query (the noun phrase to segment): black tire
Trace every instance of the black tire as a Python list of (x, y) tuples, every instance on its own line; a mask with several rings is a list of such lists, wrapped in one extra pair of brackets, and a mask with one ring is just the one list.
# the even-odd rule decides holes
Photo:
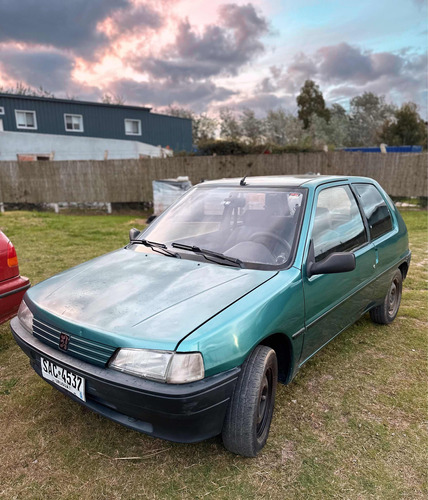
[(397, 315), (400, 306), (402, 293), (402, 282), (403, 280), (401, 271), (397, 270), (394, 275), (388, 292), (381, 305), (374, 308), (370, 311), (370, 315), (373, 322), (381, 324), (388, 324), (392, 322)]
[(222, 434), (224, 446), (233, 453), (247, 457), (255, 457), (264, 446), (267, 440), (273, 413), (278, 375), (278, 367), (276, 354), (274, 350), (267, 346), (259, 345), (255, 349), (243, 364), (241, 372), (228, 408), (223, 427)]

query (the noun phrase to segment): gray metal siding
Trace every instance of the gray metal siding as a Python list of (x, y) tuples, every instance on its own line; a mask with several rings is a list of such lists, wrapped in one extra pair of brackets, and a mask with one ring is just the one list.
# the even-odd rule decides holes
[[(32, 99), (27, 97), (11, 96), (0, 96), (0, 107), (4, 107), (5, 113), (0, 116), (5, 131), (13, 131), (63, 135), (76, 137), (80, 136), (116, 139), (133, 140), (164, 147), (168, 146), (175, 151), (186, 150), (191, 150), (192, 144), (192, 129), (191, 120), (152, 113), (144, 108), (130, 108), (115, 105), (105, 106), (87, 103), (77, 103), (70, 100), (57, 102), (53, 100)], [(37, 130), (28, 130), (16, 128), (15, 110), (36, 111)], [(64, 114), (73, 114), (82, 115), (84, 132), (70, 132), (65, 130)], [(141, 136), (125, 135), (125, 119), (134, 119), (141, 120)]]

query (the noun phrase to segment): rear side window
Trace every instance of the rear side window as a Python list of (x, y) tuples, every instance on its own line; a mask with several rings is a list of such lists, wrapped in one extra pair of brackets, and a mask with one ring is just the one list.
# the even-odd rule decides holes
[(324, 189), (320, 192), (318, 197), (313, 229), (312, 235), (314, 246), (315, 259), (317, 262), (325, 258), (333, 252), (344, 252), (351, 251), (361, 246), (367, 242), (367, 236), (361, 215), (356, 201), (349, 187), (350, 186), (338, 186)]
[(383, 235), (392, 230), (393, 227), (391, 215), (387, 205), (385, 201), (375, 186), (370, 184), (355, 184), (354, 186), (360, 199), (361, 204), (368, 221), (370, 230), (371, 239), (375, 239)]

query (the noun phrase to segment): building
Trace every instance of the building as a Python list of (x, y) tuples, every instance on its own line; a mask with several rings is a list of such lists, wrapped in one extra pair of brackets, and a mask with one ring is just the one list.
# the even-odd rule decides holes
[(135, 106), (110, 104), (73, 100), (8, 94), (0, 93), (0, 160), (54, 160), (111, 159), (169, 156), (174, 151), (190, 151), (192, 146), (192, 124), (190, 119), (181, 118), (153, 113), (150, 108)]

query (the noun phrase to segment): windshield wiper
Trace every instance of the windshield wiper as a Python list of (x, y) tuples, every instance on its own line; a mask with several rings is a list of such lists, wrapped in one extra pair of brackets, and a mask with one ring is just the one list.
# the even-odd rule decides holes
[[(217, 263), (222, 264), (228, 265), (229, 262), (243, 268), (244, 266), (243, 262), (240, 259), (227, 256), (221, 253), (206, 249), (202, 249), (198, 247), (174, 242), (170, 245), (174, 248), (176, 248), (191, 251), (195, 253), (201, 254), (206, 260)], [(219, 262), (215, 260), (208, 258), (213, 257), (217, 259), (223, 260), (225, 262)]]
[(135, 239), (130, 241), (131, 244), (135, 243), (137, 244), (141, 244), (152, 249), (154, 251), (159, 253), (163, 255), (166, 255), (177, 258), (181, 258), (181, 257), (178, 253), (168, 250), (166, 244), (150, 241), (143, 239)]

